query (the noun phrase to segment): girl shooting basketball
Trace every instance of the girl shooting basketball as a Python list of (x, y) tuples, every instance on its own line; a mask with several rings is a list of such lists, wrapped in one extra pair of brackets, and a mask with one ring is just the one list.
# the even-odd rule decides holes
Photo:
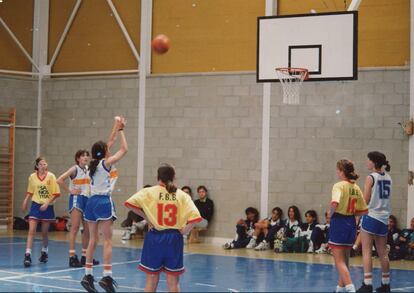
[(339, 276), (338, 285), (335, 292), (355, 292), (355, 287), (352, 282), (349, 270), (349, 264), (350, 250), (356, 238), (356, 215), (362, 215), (368, 212), (366, 204), (362, 196), (362, 192), (355, 182), (359, 177), (355, 172), (353, 162), (346, 160), (341, 160), (337, 162), (336, 174), (341, 181), (337, 183), (333, 186), (330, 210), (331, 219), (330, 223), (329, 244), (333, 254), (335, 263)]
[(167, 274), (167, 283), (169, 292), (176, 292), (180, 291), (179, 284), (179, 275), (184, 274), (183, 257), (183, 235), (185, 235), (192, 229), (194, 224), (201, 221), (202, 219), (198, 210), (188, 194), (177, 188), (174, 183), (175, 177), (175, 171), (173, 167), (167, 164), (163, 164), (158, 169), (158, 185), (148, 188), (144, 188), (129, 198), (125, 203), (126, 206), (139, 215), (145, 218), (152, 226), (145, 238), (142, 253), (141, 261), (139, 268), (147, 274), (146, 281), (145, 292), (152, 292), (156, 291), (158, 285), (160, 272), (163, 271)]
[(27, 192), (26, 196), (22, 204), (22, 208), (23, 212), (26, 212), (29, 199), (33, 200), (32, 202), (29, 214), (29, 230), (27, 238), (27, 243), (24, 261), (24, 267), (30, 267), (32, 262), (31, 258), (33, 239), (38, 223), (41, 222), (41, 226), (43, 241), (43, 246), (41, 250), (40, 262), (45, 263), (48, 261), (48, 232), (50, 223), (55, 221), (55, 216), (53, 206), (54, 201), (60, 194), (59, 186), (57, 184), (55, 175), (48, 171), (48, 165), (45, 159), (41, 157), (36, 159), (34, 168), (36, 171), (29, 176)]
[(116, 130), (119, 133), (121, 146), (119, 150), (113, 155), (111, 155), (105, 142), (99, 141), (94, 144), (91, 151), (92, 159), (89, 166), (91, 182), (91, 196), (88, 200), (85, 211), (84, 217), (89, 226), (90, 237), (86, 255), (85, 274), (80, 284), (89, 292), (97, 292), (94, 286), (94, 280), (92, 266), (93, 257), (95, 250), (97, 238), (97, 230), (99, 229), (102, 233), (104, 238), (103, 253), (104, 266), (103, 277), (98, 284), (107, 292), (115, 292), (116, 284), (112, 277), (112, 240), (113, 222), (116, 218), (114, 204), (111, 195), (114, 187), (114, 183), (110, 174), (113, 165), (117, 162), (127, 153), (128, 149), (127, 142), (123, 131), (126, 124), (125, 118), (115, 119)]
[(363, 254), (364, 276), (364, 280), (362, 285), (357, 292), (373, 292), (372, 279), (372, 252), (373, 242), (375, 241), (376, 250), (380, 260), (382, 272), (382, 279), (381, 286), (376, 288), (376, 292), (390, 292), (390, 268), (387, 248), (388, 220), (391, 213), (392, 180), (389, 174), (384, 171), (390, 171), (390, 166), (384, 154), (375, 151), (368, 153), (367, 167), (372, 173), (366, 177), (364, 188), (364, 198), (368, 205), (368, 215), (362, 216), (361, 233), (361, 237)]

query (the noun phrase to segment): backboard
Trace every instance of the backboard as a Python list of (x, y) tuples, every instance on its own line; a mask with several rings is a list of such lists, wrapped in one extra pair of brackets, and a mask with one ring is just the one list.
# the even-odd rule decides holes
[(257, 82), (279, 82), (274, 68), (283, 67), (307, 68), (309, 72), (309, 81), (348, 80), (357, 80), (357, 74), (358, 12), (354, 11), (340, 12), (262, 17), (258, 17), (257, 58)]

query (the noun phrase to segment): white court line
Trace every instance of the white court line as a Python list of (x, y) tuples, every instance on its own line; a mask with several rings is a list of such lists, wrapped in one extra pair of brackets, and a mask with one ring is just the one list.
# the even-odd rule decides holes
[[(24, 245), (28, 243), (26, 242), (10, 242), (6, 243), (0, 243), (0, 245), (21, 245), (25, 244)], [(34, 241), (36, 242), (32, 242), (35, 243), (41, 243), (41, 241)]]
[(402, 291), (412, 289), (414, 289), (414, 285), (413, 287), (409, 287), (397, 288), (392, 288), (392, 291)]
[[(5, 280), (9, 280), (22, 278), (27, 277), (39, 276), (57, 273), (74, 271), (83, 270), (85, 269), (82, 267), (80, 268), (74, 268), (59, 270), (46, 272), (40, 273), (40, 272), (28, 274), (21, 274), (17, 276), (13, 276), (5, 277), (0, 278), (0, 281)], [(139, 262), (141, 260), (134, 260), (136, 261), (131, 261), (115, 263), (111, 264), (114, 266), (115, 265), (119, 265), (133, 263)], [(93, 267), (95, 268), (99, 267), (103, 267), (103, 264), (96, 266)]]
[(199, 286), (214, 287), (218, 287), (216, 285), (210, 284), (200, 283), (196, 283), (194, 284)]
[[(71, 282), (75, 283), (80, 284), (80, 280), (68, 279), (65, 278), (59, 279), (58, 275), (57, 277), (39, 276), (33, 276), (36, 278), (40, 278), (53, 280), (64, 281)], [(123, 288), (131, 290), (131, 289), (135, 290), (144, 291), (144, 288), (132, 287), (128, 286), (118, 285), (119, 288)], [(114, 279), (116, 279), (115, 277)]]
[(79, 289), (75, 289), (63, 287), (49, 285), (45, 285), (31, 282), (26, 282), (14, 280), (6, 280), (4, 281), (15, 283), (25, 284), (30, 285), (42, 287), (58, 289), (63, 290), (73, 291), (78, 292), (84, 292), (84, 290)]
[(228, 288), (227, 290), (230, 292), (241, 292), (237, 290), (235, 290), (237, 289)]
[(0, 273), (12, 274), (19, 275), (24, 275), (24, 273), (11, 271), (0, 270)]

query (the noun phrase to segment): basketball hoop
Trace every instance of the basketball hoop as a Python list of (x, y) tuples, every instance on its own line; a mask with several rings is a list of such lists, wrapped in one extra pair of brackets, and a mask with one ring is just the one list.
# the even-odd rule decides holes
[(303, 81), (309, 78), (308, 70), (303, 68), (276, 68), (276, 72), (279, 79), (281, 83), (283, 90), (283, 104), (299, 104), (300, 90)]

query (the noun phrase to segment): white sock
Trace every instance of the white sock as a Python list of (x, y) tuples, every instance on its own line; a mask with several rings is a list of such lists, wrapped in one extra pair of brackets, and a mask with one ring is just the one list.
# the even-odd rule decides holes
[(341, 287), (338, 285), (337, 284), (335, 291), (335, 292), (339, 292), (337, 293), (341, 292), (345, 292), (345, 287)]
[(103, 277), (109, 276), (112, 277), (112, 265), (110, 265), (104, 264), (103, 266), (104, 268), (103, 273)]
[(93, 270), (92, 265), (94, 264), (90, 263), (86, 263), (85, 266), (85, 275), (93, 275)]
[(351, 283), (351, 284), (346, 285), (345, 288), (346, 292), (356, 292), (356, 290), (354, 284)]
[(372, 285), (372, 274), (370, 273), (366, 273), (368, 274), (364, 274), (364, 281), (363, 281), (365, 285)]
[(382, 284), (387, 285), (391, 284), (390, 283), (390, 273), (382, 273)]
[(49, 253), (48, 252), (48, 247), (42, 247), (41, 252)]
[(32, 250), (31, 248), (26, 248), (26, 250), (25, 254), (30, 254), (31, 256)]

